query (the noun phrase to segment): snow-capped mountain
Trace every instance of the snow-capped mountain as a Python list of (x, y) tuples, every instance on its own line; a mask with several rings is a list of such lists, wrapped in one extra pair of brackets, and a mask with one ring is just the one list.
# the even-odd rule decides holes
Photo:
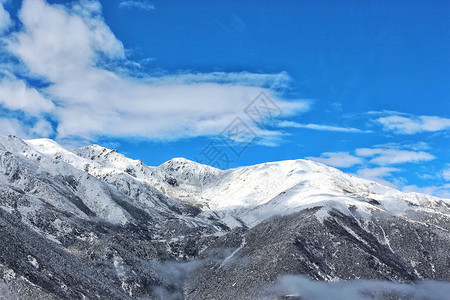
[[(242, 225), (251, 227), (272, 216), (288, 214), (311, 207), (325, 206), (317, 215), (325, 217), (329, 209), (336, 208), (347, 214), (370, 217), (374, 212), (388, 212), (396, 214), (407, 215), (418, 211), (439, 210), (448, 213), (448, 208), (441, 199), (417, 193), (403, 193), (371, 181), (346, 174), (334, 168), (315, 162), (301, 159), (262, 164), (223, 171), (182, 158), (175, 158), (157, 167), (146, 166), (142, 161), (129, 159), (116, 151), (95, 145), (85, 147), (71, 151), (66, 150), (53, 141), (46, 139), (25, 141), (33, 149), (49, 157), (69, 164), (78, 170), (85, 171), (127, 193), (132, 193), (123, 189), (131, 180), (135, 184), (140, 183), (138, 191), (142, 189), (142, 185), (155, 188), (163, 194), (173, 199), (203, 208), (203, 214), (218, 213), (231, 228)], [(140, 200), (139, 204), (146, 203), (146, 199), (136, 192), (131, 196)], [(349, 212), (349, 207), (354, 207), (353, 213)], [(148, 204), (152, 207), (157, 204)]]
[(181, 158), (175, 158), (157, 167), (147, 166), (142, 161), (130, 159), (114, 150), (94, 145), (68, 151), (50, 139), (24, 140), (11, 136), (0, 138), (0, 293), (21, 299), (79, 299), (164, 299), (168, 297), (195, 299), (254, 299), (264, 297), (267, 291), (256, 287), (275, 282), (279, 275), (303, 274), (317, 280), (332, 280), (362, 278), (409, 282), (421, 279), (450, 280), (450, 200), (414, 193), (403, 193), (368, 180), (358, 178), (322, 164), (302, 159), (269, 163), (227, 170), (221, 170)]

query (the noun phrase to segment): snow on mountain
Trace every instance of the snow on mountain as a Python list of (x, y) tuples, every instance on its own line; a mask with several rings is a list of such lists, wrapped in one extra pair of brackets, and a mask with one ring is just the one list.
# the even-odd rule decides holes
[(111, 182), (111, 178), (116, 177), (126, 177), (130, 180), (135, 179), (134, 181), (149, 185), (160, 191), (163, 194), (175, 199), (198, 205), (202, 202), (197, 200), (199, 196), (201, 197), (202, 186), (209, 183), (222, 171), (211, 167), (193, 162), (183, 158), (175, 158), (157, 167), (146, 166), (142, 161), (128, 158), (114, 150), (109, 149), (96, 145), (87, 146), (71, 151), (63, 148), (53, 141), (48, 139), (27, 140), (26, 142), (37, 151), (54, 159), (63, 161), (78, 169), (86, 172), (103, 180)]
[(162, 164), (156, 168), (155, 173), (158, 174), (159, 178), (163, 178), (163, 184), (154, 181), (154, 179), (150, 179), (151, 182), (161, 189), (164, 193), (173, 198), (203, 207), (208, 207), (210, 199), (205, 198), (204, 191), (210, 186), (219, 180), (224, 171), (205, 165), (182, 158), (174, 158)]
[(35, 199), (40, 199), (58, 208), (75, 214), (82, 218), (87, 218), (91, 213), (112, 223), (127, 223), (130, 219), (130, 215), (111, 199), (115, 192), (107, 185), (86, 173), (72, 167), (67, 163), (47, 157), (48, 153), (56, 149), (60, 149), (56, 144), (46, 143), (52, 147), (42, 153), (31, 147), (20, 139), (8, 136), (0, 138), (0, 143), (2, 150), (0, 168), (4, 174), (9, 177), (9, 184), (19, 190), (32, 195)]
[[(242, 225), (253, 226), (272, 216), (288, 214), (311, 207), (324, 206), (316, 215), (320, 218), (326, 217), (328, 209), (336, 208), (347, 214), (354, 214), (367, 217), (376, 212), (382, 212), (406, 215), (413, 212), (430, 210), (448, 213), (447, 201), (418, 193), (404, 193), (368, 180), (346, 174), (334, 168), (315, 162), (302, 159), (261, 164), (253, 166), (236, 168), (224, 171), (181, 158), (175, 158), (157, 167), (149, 167), (139, 160), (132, 160), (117, 152), (97, 145), (93, 145), (69, 151), (49, 139), (28, 140), (27, 143), (42, 154), (63, 161), (80, 170), (85, 171), (107, 182), (119, 186), (118, 177), (130, 182), (130, 176), (139, 187), (145, 186), (170, 198), (201, 207), (205, 216), (218, 215), (231, 228)], [(154, 207), (156, 203), (148, 203), (149, 207)]]
[[(173, 184), (167, 175), (156, 167), (148, 167), (140, 161), (130, 159), (114, 150), (107, 149), (96, 145), (88, 146), (70, 151), (47, 139), (27, 140), (23, 145), (45, 158), (46, 162), (43, 164), (49, 174), (56, 176), (60, 173), (71, 179), (75, 175), (76, 195), (84, 205), (97, 217), (115, 224), (124, 224), (130, 222), (150, 222), (157, 220), (164, 223), (168, 220), (173, 220), (191, 227), (208, 226), (218, 221), (209, 221), (206, 216), (193, 219), (200, 211), (196, 208), (169, 197), (164, 193)], [(54, 165), (62, 167), (63, 171), (57, 170)], [(60, 202), (66, 204), (63, 196)], [(44, 193), (43, 197), (49, 197), (48, 193)], [(84, 174), (79, 176), (74, 174)]]
[(286, 215), (309, 207), (324, 206), (323, 210), (318, 213), (318, 217), (326, 217), (326, 211), (332, 208), (336, 208), (345, 213), (368, 217), (375, 212), (385, 212), (395, 214), (408, 214), (416, 211), (439, 210), (449, 214), (448, 208), (443, 200), (422, 194), (412, 193), (403, 193), (391, 188), (383, 186), (374, 182), (346, 174), (334, 168), (315, 162), (304, 160), (291, 160), (238, 168), (225, 171), (215, 180), (203, 186), (201, 196), (210, 209), (220, 214), (227, 220), (227, 224), (232, 227), (239, 226), (243, 222), (248, 226), (253, 226), (270, 217), (277, 215)]

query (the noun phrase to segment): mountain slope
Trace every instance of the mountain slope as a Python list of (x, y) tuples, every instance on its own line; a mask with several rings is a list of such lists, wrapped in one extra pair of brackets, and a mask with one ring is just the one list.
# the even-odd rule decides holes
[[(361, 216), (368, 216), (375, 211), (384, 211), (396, 214), (404, 214), (429, 210), (441, 210), (448, 214), (448, 206), (438, 198), (416, 193), (403, 193), (368, 180), (358, 178), (322, 164), (301, 159), (297, 160), (268, 163), (223, 171), (181, 158), (172, 159), (158, 167), (150, 167), (137, 160), (131, 160), (114, 150), (110, 150), (96, 145), (84, 147), (70, 152), (62, 148), (48, 151), (56, 144), (52, 141), (33, 140), (27, 142), (39, 151), (39, 144), (47, 153), (95, 176), (110, 183), (114, 181), (110, 178), (119, 177), (127, 174), (133, 177), (139, 182), (150, 185), (171, 198), (204, 208), (203, 212), (213, 211), (221, 214), (231, 227), (239, 226), (243, 220), (246, 226), (253, 226), (271, 216), (290, 213), (325, 203), (327, 207), (334, 207), (348, 213), (348, 207), (353, 205)], [(241, 221), (233, 220), (237, 216)], [(62, 152), (68, 153), (62, 156)], [(327, 213), (322, 211), (322, 215)]]

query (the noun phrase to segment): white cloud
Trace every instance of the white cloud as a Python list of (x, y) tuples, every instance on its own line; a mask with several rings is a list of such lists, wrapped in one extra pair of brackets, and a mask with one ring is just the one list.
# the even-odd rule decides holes
[(43, 119), (39, 119), (34, 125), (34, 126), (29, 129), (29, 134), (34, 137), (47, 137), (53, 134), (54, 132), (51, 123)]
[(23, 138), (27, 138), (29, 137), (27, 133), (25, 131), (22, 125), (18, 120), (10, 118), (0, 118), (0, 135), (14, 135)]
[(33, 138), (47, 137), (53, 133), (53, 129), (51, 124), (47, 121), (43, 119), (32, 120), (28, 120), (24, 122), (14, 118), (0, 118), (0, 136), (8, 135), (12, 135), (17, 136), (24, 139)]
[(10, 44), (11, 51), (19, 56), (31, 71), (55, 83), (72, 79), (81, 80), (84, 72), (92, 70), (100, 54), (112, 59), (125, 57), (123, 46), (116, 38), (98, 14), (93, 15), (90, 7), (79, 6), (77, 7), (78, 14), (68, 11), (61, 6), (51, 6), (41, 0), (25, 0), (19, 13), (19, 17), (24, 26), (23, 31), (15, 35)]
[(0, 105), (1, 105), (8, 109), (15, 110), (21, 110), (30, 114), (35, 115), (46, 112), (51, 112), (54, 108), (54, 104), (49, 100), (44, 97), (40, 92), (33, 88), (28, 87), (24, 81), (20, 80), (15, 80), (5, 79), (2, 81), (0, 81)]
[[(41, 0), (25, 0), (19, 15), (20, 20), (23, 24), (23, 30), (10, 38), (9, 49), (21, 59), (35, 76), (39, 76), (51, 83), (42, 91), (57, 104), (53, 116), (57, 121), (57, 139), (78, 138), (92, 140), (97, 136), (141, 137), (155, 139), (174, 139), (206, 135), (218, 134), (237, 116), (243, 113), (244, 109), (262, 90), (271, 95), (286, 116), (309, 110), (309, 101), (284, 101), (272, 91), (287, 87), (290, 79), (286, 73), (274, 74), (230, 73), (218, 72), (210, 73), (180, 74), (139, 78), (109, 70), (101, 66), (104, 57), (117, 62), (125, 61), (124, 47), (104, 22), (100, 13), (101, 6), (98, 2), (84, 1), (69, 8), (60, 5), (52, 6)], [(272, 141), (276, 140), (273, 136), (283, 134), (279, 132), (266, 132), (265, 136), (271, 137)]]
[(371, 131), (367, 131), (355, 128), (347, 127), (343, 127), (327, 125), (313, 124), (305, 124), (289, 121), (283, 121), (278, 123), (279, 128), (280, 127), (289, 128), (289, 127), (294, 128), (302, 128), (315, 130), (324, 131), (345, 132), (364, 133), (368, 133)]
[[(306, 157), (308, 159), (336, 167), (352, 167), (356, 165), (363, 165), (360, 169), (356, 171), (356, 176), (371, 180), (390, 187), (395, 188), (402, 187), (405, 183), (405, 179), (397, 176), (395, 178), (391, 175), (395, 172), (400, 172), (400, 169), (388, 166), (390, 165), (406, 163), (416, 163), (435, 159), (435, 157), (429, 153), (422, 151), (406, 150), (401, 148), (412, 149), (425, 149), (429, 147), (426, 143), (408, 144), (389, 143), (389, 144), (374, 146), (374, 148), (359, 148), (355, 150), (355, 155), (345, 152), (328, 152), (322, 153), (320, 157)], [(378, 168), (373, 166), (378, 164)], [(450, 170), (448, 175), (450, 176)]]
[[(347, 152), (325, 152), (320, 155), (320, 157), (305, 157), (308, 159), (336, 167), (351, 167), (360, 164), (372, 164), (382, 166), (405, 163), (416, 163), (424, 161), (429, 161), (435, 159), (433, 155), (427, 152), (404, 149), (427, 149), (430, 147), (425, 143), (409, 144), (389, 143), (388, 144), (378, 145), (371, 148), (359, 148), (355, 150), (355, 155), (350, 154)], [(387, 168), (375, 168), (366, 170), (374, 170), (370, 172), (377, 172), (389, 170), (393, 172), (393, 169)]]
[[(375, 181), (381, 184), (395, 188), (405, 185), (405, 179), (401, 177), (392, 178), (392, 173), (401, 171), (400, 169), (388, 166), (405, 163), (416, 163), (433, 160), (435, 157), (429, 153), (423, 151), (405, 150), (406, 149), (427, 149), (430, 147), (425, 143), (407, 144), (389, 143), (388, 144), (378, 145), (371, 148), (359, 148), (355, 150), (355, 156), (346, 152), (328, 152), (322, 153), (320, 157), (306, 157), (308, 159), (336, 167), (351, 167), (357, 165), (362, 165), (361, 169), (357, 170), (356, 176)], [(444, 173), (442, 177), (450, 176), (450, 169), (448, 173)]]
[(435, 196), (437, 197), (446, 198), (450, 199), (450, 184), (445, 184), (441, 186), (438, 186), (419, 187), (415, 185), (408, 185), (403, 187), (401, 191), (408, 192), (414, 192), (426, 194)]
[(356, 150), (356, 155), (364, 157), (373, 157), (370, 161), (370, 163), (381, 165), (386, 165), (404, 163), (415, 163), (423, 161), (430, 161), (436, 158), (432, 155), (423, 151), (414, 151), (394, 149), (378, 148), (360, 148)]
[(375, 168), (367, 168), (361, 169), (357, 171), (356, 175), (363, 178), (374, 181), (386, 186), (394, 187), (396, 186), (392, 183), (386, 180), (385, 177), (390, 177), (394, 171), (395, 172), (400, 171), (400, 170), (396, 168), (386, 167), (379, 167)]
[(378, 123), (382, 125), (384, 129), (388, 131), (392, 131), (398, 134), (414, 134), (422, 132), (432, 132), (450, 129), (450, 119), (434, 116), (413, 116), (393, 115), (382, 117), (375, 120)]
[(146, 11), (150, 11), (155, 9), (154, 5), (146, 1), (131, 0), (127, 0), (125, 1), (121, 1), (119, 5), (119, 8), (128, 9), (138, 9)]
[(379, 148), (398, 149), (404, 149), (417, 151), (418, 150), (428, 150), (432, 148), (425, 142), (420, 142), (409, 144), (405, 143), (389, 142), (391, 143), (379, 144), (371, 147), (375, 148)]
[(13, 24), (13, 23), (8, 12), (4, 9), (3, 5), (0, 1), (0, 35), (4, 34)]
[(305, 157), (308, 159), (328, 165), (336, 167), (350, 167), (359, 164), (360, 164), (364, 161), (361, 158), (351, 155), (347, 152), (324, 152), (326, 153), (322, 153), (320, 157)]
[(144, 82), (148, 84), (158, 85), (179, 84), (194, 84), (210, 82), (222, 84), (238, 84), (246, 86), (253, 86), (262, 87), (270, 89), (284, 89), (289, 87), (291, 80), (288, 74), (284, 72), (273, 74), (258, 74), (246, 72), (232, 72), (228, 73), (224, 72), (198, 73), (179, 73), (175, 75), (167, 75), (156, 77), (144, 78)]
[(92, 15), (100, 15), (102, 12), (102, 6), (100, 2), (93, 0), (80, 0), (77, 2), (73, 2), (72, 5), (71, 9), (76, 13), (88, 18)]
[(447, 181), (450, 181), (450, 168), (445, 170), (442, 172), (442, 174), (443, 178)]

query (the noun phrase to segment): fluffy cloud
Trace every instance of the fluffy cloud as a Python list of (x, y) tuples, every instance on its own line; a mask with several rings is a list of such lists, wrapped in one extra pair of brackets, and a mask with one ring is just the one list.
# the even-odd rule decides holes
[[(19, 18), (24, 28), (10, 37), (9, 49), (23, 61), (33, 75), (49, 83), (47, 87), (41, 90), (47, 96), (55, 102), (53, 117), (57, 122), (57, 139), (76, 138), (94, 141), (96, 136), (139, 137), (164, 140), (205, 135), (219, 134), (236, 117), (242, 114), (245, 107), (263, 90), (270, 95), (286, 116), (309, 110), (308, 101), (284, 101), (273, 91), (286, 88), (290, 79), (286, 73), (275, 74), (229, 73), (220, 72), (208, 73), (182, 73), (173, 75), (133, 77), (127, 72), (114, 71), (113, 64), (127, 63), (123, 45), (113, 34), (102, 18), (100, 4), (95, 1), (82, 1), (70, 7), (58, 5), (51, 6), (42, 0), (25, 0), (19, 14)], [(283, 134), (275, 131), (264, 134), (274, 140), (274, 135)]]
[(86, 1), (81, 2), (76, 8), (70, 11), (61, 6), (51, 6), (42, 0), (25, 0), (18, 16), (24, 27), (22, 31), (15, 35), (11, 42), (9, 47), (26, 65), (32, 72), (43, 77), (56, 84), (69, 80), (83, 80), (83, 72), (92, 72), (99, 57), (104, 56), (111, 59), (125, 57), (124, 50), (122, 43), (116, 39), (114, 35), (95, 9)]
[(130, 0), (126, 0), (128, 1), (121, 1), (119, 5), (119, 8), (128, 9), (138, 9), (146, 11), (154, 10), (155, 9), (154, 5), (146, 1)]
[(53, 127), (52, 127), (51, 123), (46, 120), (42, 119), (36, 121), (34, 125), (30, 128), (28, 130), (28, 136), (35, 137), (49, 136), (53, 134), (54, 132)]
[(370, 161), (370, 163), (381, 165), (386, 165), (403, 163), (412, 162), (414, 163), (424, 161), (429, 161), (435, 158), (434, 156), (426, 152), (422, 151), (415, 151), (394, 149), (378, 148), (360, 148), (356, 150), (356, 155), (364, 157), (373, 157)]
[(47, 120), (27, 120), (26, 123), (13, 118), (0, 118), (0, 135), (14, 135), (24, 139), (50, 135), (54, 132), (52, 126)]
[(54, 105), (51, 101), (47, 99), (39, 92), (36, 89), (27, 87), (26, 83), (21, 80), (14, 80), (6, 79), (1, 81), (0, 82), (0, 105), (1, 105), (8, 109), (15, 110), (20, 110), (33, 115), (52, 111), (54, 109)]
[(336, 167), (350, 167), (359, 164), (360, 164), (364, 161), (361, 158), (351, 155), (347, 152), (324, 152), (326, 153), (322, 153), (320, 157), (305, 157), (308, 159)]
[(28, 135), (25, 131), (22, 124), (17, 120), (16, 119), (6, 118), (0, 118), (0, 135), (15, 135), (24, 138), (28, 137)]
[(345, 132), (363, 133), (367, 133), (371, 131), (365, 131), (360, 129), (348, 127), (341, 127), (328, 125), (312, 124), (305, 124), (289, 121), (283, 121), (278, 123), (278, 126), (286, 128), (290, 127), (293, 128), (302, 128), (315, 130), (324, 131)]
[(0, 0), (0, 35), (4, 34), (12, 25), (12, 21), (8, 12), (4, 9), (3, 5)]
[(414, 134), (422, 132), (432, 132), (450, 129), (450, 119), (434, 116), (416, 116), (391, 115), (389, 116), (381, 117), (375, 120), (378, 123), (382, 125), (384, 129), (388, 131), (392, 131), (399, 134)]

